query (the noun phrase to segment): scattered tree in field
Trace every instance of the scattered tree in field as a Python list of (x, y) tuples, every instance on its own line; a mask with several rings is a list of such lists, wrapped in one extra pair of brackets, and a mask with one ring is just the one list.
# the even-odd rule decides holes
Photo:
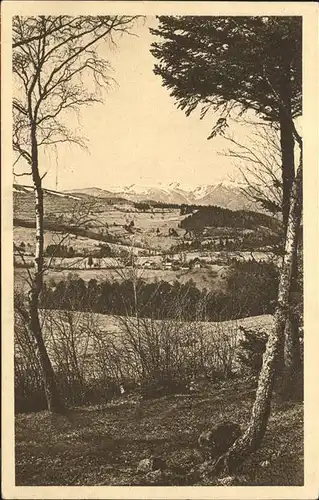
[(99, 247), (99, 257), (102, 258), (108, 257), (112, 256), (112, 252), (111, 248), (107, 245), (103, 244), (100, 244)]
[(22, 241), (19, 246), (18, 248), (15, 244), (15, 247), (19, 254), (23, 255), (26, 249), (26, 246), (24, 242)]
[(177, 231), (173, 228), (169, 228), (169, 236), (176, 237), (178, 237), (178, 235)]
[[(98, 42), (112, 40), (111, 36), (117, 32), (129, 33), (135, 18), (124, 16), (79, 16), (75, 17), (63, 16), (40, 16), (30, 17), (14, 16), (13, 21), (13, 55), (12, 60), (14, 83), (13, 112), (13, 148), (17, 155), (15, 164), (22, 159), (29, 167), (28, 171), (18, 175), (30, 175), (33, 183), (35, 196), (36, 244), (34, 263), (34, 268), (28, 300), (29, 326), (38, 348), (38, 352), (49, 411), (59, 411), (62, 406), (56, 385), (54, 372), (43, 339), (38, 311), (39, 299), (43, 287), (44, 243), (43, 191), (42, 182), (45, 174), (41, 174), (40, 149), (66, 142), (83, 146), (83, 140), (72, 133), (64, 124), (66, 114), (73, 111), (77, 112), (84, 106), (102, 101), (98, 89), (110, 83), (108, 62), (99, 57), (97, 49)], [(94, 91), (90, 92), (84, 83), (85, 79), (96, 84)]]

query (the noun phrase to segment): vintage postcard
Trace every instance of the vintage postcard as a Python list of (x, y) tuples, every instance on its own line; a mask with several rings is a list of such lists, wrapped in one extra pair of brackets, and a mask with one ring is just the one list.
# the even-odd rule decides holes
[(318, 66), (318, 5), (314, 2), (201, 2), (3, 1), (1, 22), (2, 106), (2, 494), (5, 499), (133, 498), (202, 499), (316, 499), (319, 493), (318, 370)]

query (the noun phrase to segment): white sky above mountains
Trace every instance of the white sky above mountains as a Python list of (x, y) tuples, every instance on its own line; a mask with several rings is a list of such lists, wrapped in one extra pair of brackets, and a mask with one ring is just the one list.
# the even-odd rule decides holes
[[(215, 121), (212, 115), (200, 120), (198, 111), (187, 118), (182, 110), (178, 110), (167, 89), (161, 86), (161, 78), (153, 74), (154, 58), (149, 51), (151, 43), (156, 39), (149, 32), (149, 27), (156, 25), (156, 18), (150, 18), (133, 30), (137, 36), (124, 35), (117, 43), (117, 49), (104, 46), (101, 50), (111, 63), (113, 70), (110, 74), (117, 82), (105, 94), (104, 104), (95, 104), (91, 107), (82, 109), (80, 121), (72, 119), (72, 124), (77, 126), (79, 135), (87, 138), (87, 152), (75, 146), (59, 145), (55, 151), (47, 151), (41, 156), (43, 172), (48, 170), (43, 186), (54, 190), (56, 185), (56, 171), (58, 171), (58, 190), (95, 186), (106, 189), (110, 186), (168, 184), (172, 182), (178, 182), (189, 187), (206, 184), (213, 184), (236, 176), (236, 168), (230, 158), (218, 155), (227, 145), (223, 139), (218, 137), (208, 141), (207, 138)], [(18, 183), (26, 184), (26, 177), (21, 177)], [(243, 133), (243, 127), (234, 126), (235, 136), (239, 128)]]

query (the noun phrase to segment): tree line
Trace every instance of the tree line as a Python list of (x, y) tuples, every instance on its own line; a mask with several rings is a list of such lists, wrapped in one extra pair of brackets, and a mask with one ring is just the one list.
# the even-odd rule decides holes
[(188, 230), (199, 231), (203, 230), (206, 227), (226, 227), (248, 229), (254, 229), (259, 226), (263, 226), (275, 231), (280, 230), (280, 223), (275, 219), (265, 214), (244, 210), (234, 211), (216, 206), (202, 206), (197, 208), (197, 211), (180, 222), (180, 227)]
[(257, 315), (273, 313), (275, 305), (278, 283), (278, 271), (274, 265), (267, 263), (252, 262), (237, 262), (232, 264), (230, 274), (227, 280), (226, 291), (200, 290), (192, 280), (184, 284), (177, 281), (171, 284), (165, 281), (147, 283), (142, 279), (127, 279), (120, 281), (99, 281), (92, 279), (87, 282), (80, 278), (72, 275), (65, 280), (54, 282), (45, 283), (41, 299), (41, 308), (72, 310), (124, 316), (136, 316), (161, 320), (166, 319), (174, 319), (184, 321), (222, 321)]
[(247, 251), (259, 249), (263, 247), (269, 247), (276, 248), (281, 241), (279, 235), (270, 234), (266, 234), (257, 231), (251, 233), (243, 234), (233, 237), (216, 238), (212, 239), (202, 240), (198, 238), (187, 241), (183, 241), (170, 247), (170, 253), (176, 253), (186, 251), (231, 251)]
[(89, 250), (84, 248), (78, 249), (71, 246), (60, 244), (50, 244), (46, 246), (45, 253), (46, 256), (55, 257), (63, 257), (68, 258), (78, 256), (85, 256), (101, 258), (116, 256), (112, 250), (109, 245), (100, 243), (96, 249), (91, 249)]
[(146, 211), (151, 211), (154, 209), (180, 209), (181, 205), (177, 203), (164, 202), (160, 202), (151, 200), (150, 201), (140, 202), (134, 202), (134, 206), (137, 210)]

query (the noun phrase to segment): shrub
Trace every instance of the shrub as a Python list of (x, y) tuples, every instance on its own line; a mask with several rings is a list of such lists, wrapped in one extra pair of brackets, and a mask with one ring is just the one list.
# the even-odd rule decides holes
[(139, 391), (143, 399), (154, 399), (165, 395), (172, 394), (182, 393), (187, 392), (187, 388), (186, 383), (181, 380), (174, 380), (164, 377), (160, 377), (156, 379), (146, 379), (141, 383)]
[[(68, 287), (68, 310), (40, 310), (41, 322), (43, 326), (43, 337), (56, 375), (59, 391), (64, 401), (71, 405), (104, 403), (120, 393), (120, 385), (124, 386), (125, 392), (131, 391), (139, 386), (142, 397), (146, 399), (159, 397), (167, 394), (180, 393), (190, 389), (190, 381), (210, 380), (215, 381), (233, 376), (233, 362), (237, 343), (236, 326), (232, 332), (225, 332), (222, 323), (219, 330), (212, 335), (203, 328), (200, 322), (188, 323), (174, 319), (158, 321), (155, 319), (137, 318), (130, 316), (122, 316), (117, 318), (118, 327), (114, 332), (107, 329), (101, 317), (90, 313), (79, 313), (73, 309), (73, 303), (78, 301), (77, 292), (81, 291), (84, 283), (80, 280), (71, 279), (73, 294)], [(39, 367), (34, 345), (27, 326), (27, 312), (23, 307), (23, 303), (15, 300), (15, 369), (16, 411), (37, 411), (46, 407)], [(91, 298), (94, 303), (97, 290), (97, 281), (91, 280), (89, 284)]]
[(245, 369), (254, 375), (258, 375), (262, 366), (262, 357), (265, 350), (268, 336), (265, 332), (239, 327), (239, 328), (243, 335), (243, 338), (239, 342), (237, 356), (243, 367)]
[(242, 262), (238, 261), (232, 264), (227, 281), (227, 286), (228, 290), (227, 295), (231, 298), (233, 317), (242, 317), (266, 314), (273, 314), (277, 300), (278, 292), (279, 275), (277, 267), (273, 263), (267, 262), (257, 262), (252, 260)]

